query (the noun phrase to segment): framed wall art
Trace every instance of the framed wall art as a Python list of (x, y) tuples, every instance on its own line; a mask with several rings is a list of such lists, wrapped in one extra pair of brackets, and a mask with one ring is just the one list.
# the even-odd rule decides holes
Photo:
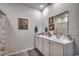
[(53, 23), (53, 17), (50, 17), (49, 20), (49, 24)]
[(50, 17), (49, 20), (49, 31), (53, 31), (54, 29), (54, 24), (53, 17)]
[(50, 24), (49, 27), (50, 32), (51, 31), (55, 29), (54, 24)]
[(28, 19), (20, 18), (18, 18), (18, 29), (27, 30), (28, 28)]

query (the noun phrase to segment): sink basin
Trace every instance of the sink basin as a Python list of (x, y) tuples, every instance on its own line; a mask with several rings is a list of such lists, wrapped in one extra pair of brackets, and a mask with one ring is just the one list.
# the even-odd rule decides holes
[(67, 44), (73, 41), (68, 40), (68, 38), (66, 37), (61, 36), (58, 38), (54, 35), (51, 37), (44, 36), (42, 35), (37, 35), (39, 36), (46, 39), (57, 42), (63, 44)]

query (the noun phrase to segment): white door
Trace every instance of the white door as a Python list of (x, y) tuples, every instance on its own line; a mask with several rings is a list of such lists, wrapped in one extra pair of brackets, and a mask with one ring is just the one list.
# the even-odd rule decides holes
[(46, 39), (43, 39), (43, 55), (48, 56), (49, 56), (49, 43), (47, 42), (50, 42)]
[(55, 42), (51, 42), (53, 43), (49, 43), (50, 49), (49, 47), (50, 51), (49, 49), (50, 53), (49, 55), (52, 56), (63, 56), (63, 45)]

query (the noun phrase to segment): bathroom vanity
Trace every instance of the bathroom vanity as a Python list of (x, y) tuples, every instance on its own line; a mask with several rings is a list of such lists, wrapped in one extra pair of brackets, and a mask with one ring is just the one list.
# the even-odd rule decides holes
[(73, 54), (73, 41), (69, 40), (67, 39), (69, 38), (62, 38), (64, 37), (56, 38), (57, 37), (53, 35), (52, 37), (48, 37), (43, 35), (36, 35), (35, 42), (35, 46), (43, 55), (48, 56), (72, 56)]

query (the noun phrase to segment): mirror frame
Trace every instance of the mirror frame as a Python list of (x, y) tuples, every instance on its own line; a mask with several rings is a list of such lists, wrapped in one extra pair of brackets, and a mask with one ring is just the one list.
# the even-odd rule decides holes
[[(63, 12), (58, 14), (54, 16), (49, 17), (49, 19), (52, 18), (59, 16), (63, 14), (68, 13), (68, 17), (67, 28), (67, 35), (69, 35), (69, 11), (65, 11)], [(49, 27), (49, 26), (48, 25), (48, 27)], [(50, 30), (49, 29), (49, 31), (50, 31)], [(53, 30), (52, 29), (52, 31), (53, 31)]]

